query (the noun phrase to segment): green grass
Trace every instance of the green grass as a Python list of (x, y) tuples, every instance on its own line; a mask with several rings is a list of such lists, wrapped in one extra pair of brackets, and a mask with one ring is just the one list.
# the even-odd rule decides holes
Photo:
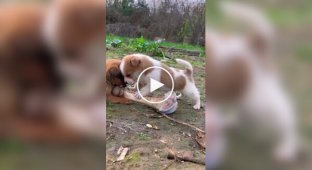
[(304, 8), (303, 7), (299, 7), (290, 9), (280, 8), (272, 8), (267, 11), (268, 12), (268, 16), (271, 18), (272, 22), (278, 25), (283, 26), (297, 25), (307, 23), (312, 23), (312, 7), (311, 5)]
[(134, 163), (135, 162), (139, 162), (141, 160), (141, 156), (140, 153), (136, 152), (135, 152), (131, 154), (127, 157), (127, 160)]
[[(107, 46), (106, 57), (109, 58), (120, 58), (126, 55), (134, 53), (140, 53), (148, 55), (158, 60), (162, 60), (168, 64), (176, 64), (174, 58), (185, 58), (186, 53), (183, 52), (183, 50), (190, 51), (199, 51), (199, 57), (205, 57), (205, 52), (204, 47), (195, 45), (175, 43), (171, 42), (161, 42), (161, 43), (149, 40), (142, 37), (138, 38), (131, 38), (119, 36), (111, 35), (106, 36), (106, 48)], [(169, 48), (182, 49), (182, 52), (169, 52), (165, 49), (159, 47), (165, 47)], [(192, 64), (201, 66), (205, 63), (202, 62), (198, 63), (196, 59)]]
[(145, 141), (150, 139), (150, 137), (146, 134), (142, 132), (141, 132), (137, 135), (139, 136), (139, 140), (141, 140)]
[(20, 152), (24, 151), (24, 145), (16, 139), (15, 139), (9, 138), (11, 139), (2, 140), (0, 143), (0, 153), (10, 152), (11, 153), (22, 153)]
[(304, 46), (297, 47), (296, 51), (296, 55), (304, 59), (306, 59), (312, 61), (312, 49), (311, 47), (307, 45), (302, 45)]
[(20, 160), (20, 155), (24, 153), (25, 149), (25, 146), (20, 142), (16, 139), (8, 138), (10, 139), (2, 139), (0, 142), (0, 169), (3, 170), (16, 169), (16, 165)]
[(171, 42), (164, 42), (160, 43), (161, 46), (173, 48), (183, 49), (187, 50), (198, 51), (203, 51), (206, 49), (202, 46), (200, 46), (188, 44), (175, 43)]
[[(186, 44), (170, 42), (163, 41), (158, 45), (165, 47), (181, 49), (193, 51), (197, 51), (204, 52), (205, 48), (204, 46), (194, 45), (190, 44)], [(106, 40), (112, 41), (115, 40), (121, 40), (119, 41), (126, 43), (124, 44), (129, 44), (129, 42), (136, 38), (131, 38), (127, 37), (112, 35), (107, 35)], [(125, 48), (125, 50), (127, 50), (126, 45), (121, 45), (121, 47)], [(154, 42), (154, 41), (146, 39), (147, 42)]]
[[(250, 4), (262, 4), (257, 6), (261, 6), (263, 7), (259, 9), (263, 9), (266, 15), (270, 18), (271, 22), (272, 22), (278, 26), (286, 26), (299, 25), (307, 23), (312, 23), (312, 1), (310, 0), (302, 1), (299, 3), (295, 5), (289, 6), (281, 6), (279, 2), (275, 4), (264, 0), (263, 2), (253, 3)], [(209, 1), (206, 10), (206, 21), (209, 23), (218, 24), (223, 23), (223, 17), (224, 17), (218, 6), (217, 0), (207, 0)], [(282, 2), (282, 0), (279, 1)]]

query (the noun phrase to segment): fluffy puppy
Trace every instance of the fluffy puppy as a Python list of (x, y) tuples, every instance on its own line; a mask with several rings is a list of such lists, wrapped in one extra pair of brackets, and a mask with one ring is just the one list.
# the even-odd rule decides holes
[(107, 59), (106, 62), (106, 99), (111, 102), (116, 103), (120, 103), (127, 104), (131, 103), (129, 100), (123, 97), (124, 93), (123, 87), (124, 88), (126, 87), (126, 83), (124, 82), (124, 78), (122, 74), (121, 73), (120, 68), (121, 60), (115, 59)]
[[(0, 85), (1, 93), (0, 105), (1, 119), (0, 133), (1, 137), (6, 136), (13, 136), (26, 141), (55, 142), (66, 142), (75, 141), (79, 136), (71, 130), (60, 125), (56, 120), (54, 100), (61, 85), (61, 79), (57, 72), (53, 58), (47, 46), (44, 41), (42, 34), (42, 28), (45, 14), (46, 6), (42, 5), (28, 4), (19, 5), (15, 4), (2, 4), (0, 7), (0, 64), (1, 71), (0, 75), (1, 81)], [(9, 103), (14, 97), (13, 102)]]
[[(168, 66), (146, 55), (140, 54), (133, 54), (123, 57), (120, 67), (122, 73), (125, 77), (125, 81), (129, 84), (135, 84), (141, 72), (150, 67), (155, 66), (161, 67), (168, 71), (174, 80), (174, 91), (180, 91), (187, 96), (195, 101), (194, 109), (200, 109), (200, 95), (193, 78), (193, 67), (189, 62), (179, 59), (175, 60), (179, 63), (187, 68), (185, 70), (181, 70), (174, 68)], [(143, 79), (145, 83), (141, 90), (141, 94), (144, 96), (148, 95), (150, 86), (150, 78), (152, 78), (163, 83), (165, 88), (171, 89), (172, 85), (171, 79), (168, 74), (164, 71), (160, 69), (151, 69), (143, 74)], [(138, 93), (136, 93), (136, 97), (139, 97)]]
[(51, 109), (51, 100), (56, 92), (60, 84), (60, 78), (56, 71), (55, 64), (49, 51), (44, 42), (41, 32), (46, 8), (41, 5), (2, 5), (0, 11), (0, 59), (1, 67), (6, 75), (6, 81), (11, 82), (18, 99), (16, 105), (12, 107), (21, 109), (17, 112), (24, 113), (23, 116), (40, 117), (46, 117)]
[(100, 95), (103, 96), (105, 95), (100, 93), (103, 83), (100, 83), (103, 81), (102, 77), (104, 69), (100, 63), (104, 63), (105, 49), (105, 24), (106, 8), (104, 0), (57, 0), (52, 3), (47, 11), (47, 16), (44, 25), (44, 33), (45, 39), (51, 48), (53, 52), (61, 73), (65, 78), (65, 83), (76, 87), (75, 95), (79, 95), (79, 98), (88, 97), (92, 97)]
[(104, 69), (105, 58), (106, 8), (106, 0), (54, 0), (47, 10), (47, 14), (45, 20), (43, 32), (45, 39), (52, 51), (55, 61), (57, 62), (58, 70), (63, 77), (64, 83), (62, 90), (61, 100), (58, 104), (59, 113), (61, 121), (66, 125), (86, 135), (93, 135), (105, 140), (105, 124), (106, 120), (105, 113)]
[[(272, 47), (274, 36), (274, 32), (272, 26), (258, 9), (248, 5), (228, 2), (224, 2), (221, 7), (226, 15), (233, 17), (234, 20), (242, 21), (248, 25), (249, 29), (247, 33), (238, 35), (234, 34), (228, 35), (206, 28), (206, 48), (208, 57), (206, 59), (206, 98), (209, 106), (213, 108), (228, 102), (234, 103), (242, 115), (240, 120), (251, 120), (256, 122), (263, 128), (268, 128), (268, 131), (275, 133), (278, 139), (276, 145), (273, 155), (277, 160), (285, 162), (294, 160), (296, 156), (298, 147), (298, 138), (297, 134), (295, 112), (275, 71), (273, 66), (272, 57)], [(206, 109), (207, 115), (214, 111), (208, 108)]]

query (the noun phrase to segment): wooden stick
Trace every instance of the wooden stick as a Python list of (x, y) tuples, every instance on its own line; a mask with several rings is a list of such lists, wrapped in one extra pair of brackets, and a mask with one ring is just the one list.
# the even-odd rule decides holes
[[(125, 92), (125, 94), (124, 94), (126, 98), (134, 101), (140, 103), (147, 105), (153, 108), (158, 109), (160, 106), (156, 104), (152, 104), (143, 100), (136, 99), (133, 95), (134, 94), (128, 93), (130, 92)], [(175, 119), (163, 113), (159, 112), (161, 115), (170, 120), (183, 125), (190, 127), (195, 130), (200, 132), (205, 133), (205, 131), (197, 127), (181, 121)]]
[(190, 127), (196, 130), (197, 131), (204, 133), (205, 133), (205, 131), (193, 125), (180, 121), (168, 116), (168, 115), (161, 113), (160, 112), (161, 115), (170, 120), (183, 125)]
[(177, 154), (173, 151), (172, 150), (168, 150), (168, 154), (167, 158), (170, 159), (172, 159), (180, 161), (191, 162), (193, 163), (205, 165), (205, 161), (201, 159), (197, 159), (193, 157), (184, 155), (185, 154)]

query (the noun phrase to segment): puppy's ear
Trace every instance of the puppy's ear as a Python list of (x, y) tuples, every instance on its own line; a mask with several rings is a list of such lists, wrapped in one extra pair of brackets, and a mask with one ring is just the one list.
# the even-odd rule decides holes
[(130, 61), (130, 64), (133, 66), (137, 66), (141, 64), (141, 60), (137, 58), (133, 57)]
[(115, 67), (113, 67), (109, 69), (106, 73), (106, 79), (107, 81), (111, 81), (111, 79), (117, 75), (118, 75), (118, 73), (119, 69)]
[(110, 69), (110, 72), (112, 76), (117, 76), (121, 73), (119, 69), (120, 68), (114, 67)]

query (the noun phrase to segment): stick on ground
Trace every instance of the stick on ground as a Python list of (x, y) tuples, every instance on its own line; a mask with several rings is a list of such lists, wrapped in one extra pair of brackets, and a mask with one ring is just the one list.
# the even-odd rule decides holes
[(180, 121), (168, 116), (168, 115), (161, 113), (160, 112), (161, 115), (170, 120), (183, 125), (190, 127), (193, 129), (195, 129), (195, 130), (200, 132), (205, 133), (205, 131), (193, 125)]

